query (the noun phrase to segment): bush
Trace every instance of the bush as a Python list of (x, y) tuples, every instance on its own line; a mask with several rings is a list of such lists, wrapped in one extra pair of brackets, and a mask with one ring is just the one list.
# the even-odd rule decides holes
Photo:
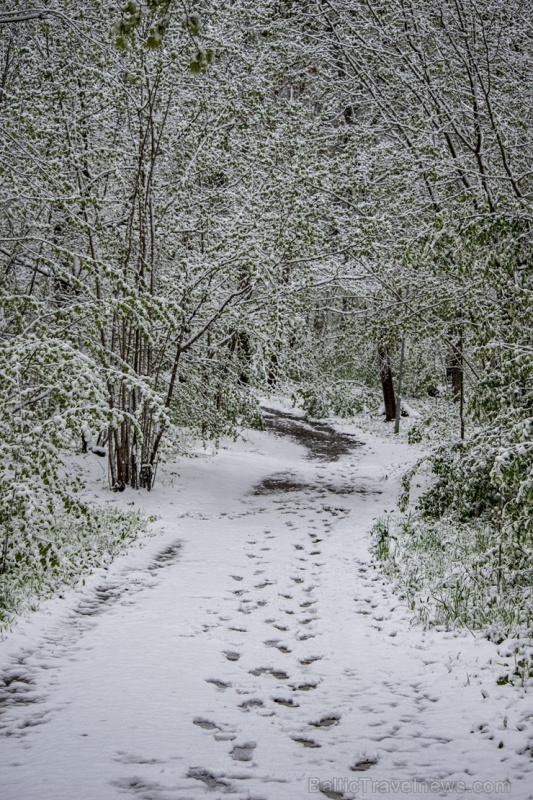
[[(520, 441), (525, 432), (522, 425), (520, 436), (511, 424), (506, 427), (493, 425), (478, 430), (469, 441), (440, 446), (428, 457), (418, 462), (404, 477), (404, 490), (399, 504), (401, 512), (377, 523), (373, 530), (373, 552), (424, 624), (460, 625), (471, 629), (484, 630), (494, 637), (531, 635), (533, 628), (533, 529), (531, 525), (531, 477), (533, 473), (533, 449)], [(412, 479), (423, 470), (429, 471), (433, 481), (413, 507), (408, 503)]]
[(324, 418), (332, 415), (345, 418), (354, 416), (368, 411), (379, 403), (379, 394), (373, 390), (350, 381), (338, 381), (327, 383), (318, 383), (314, 385), (307, 385), (297, 391), (292, 400), (301, 398), (303, 409), (308, 416), (315, 418)]
[(131, 543), (146, 526), (147, 520), (140, 514), (85, 506), (82, 514), (79, 507), (69, 514), (64, 513), (56, 518), (56, 524), (44, 533), (29, 524), (8, 542), (5, 570), (0, 576), (0, 628), (10, 624), (16, 615), (35, 606), (39, 600), (50, 597), (66, 586), (76, 583), (82, 575), (106, 564)]

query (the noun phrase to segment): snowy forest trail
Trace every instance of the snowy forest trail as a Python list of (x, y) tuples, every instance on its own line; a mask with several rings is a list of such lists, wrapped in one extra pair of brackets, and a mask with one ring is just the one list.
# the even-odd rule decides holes
[[(0, 797), (4, 800), (196, 800), (229, 796), (245, 800), (301, 800), (312, 795), (329, 798), (438, 796), (463, 797), (466, 789), (488, 796), (533, 797), (532, 755), (524, 746), (524, 706), (511, 704), (484, 665), (494, 654), (491, 644), (453, 633), (420, 630), (410, 625), (410, 615), (373, 568), (368, 551), (368, 531), (374, 517), (393, 506), (398, 487), (390, 468), (406, 460), (406, 445), (382, 444), (273, 411), (266, 413), (267, 432), (250, 432), (247, 442), (229, 443), (218, 453), (180, 462), (178, 476), (169, 467), (153, 493), (143, 497), (143, 508), (161, 515), (160, 533), (89, 581), (84, 589), (50, 603), (0, 643)], [(138, 494), (127, 492), (112, 502), (131, 503)]]

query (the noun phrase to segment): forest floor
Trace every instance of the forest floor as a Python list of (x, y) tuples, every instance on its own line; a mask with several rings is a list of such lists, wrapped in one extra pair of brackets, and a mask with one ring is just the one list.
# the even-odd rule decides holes
[(533, 798), (532, 734), (533, 700), (517, 686), (497, 686), (496, 646), (464, 632), (422, 630), (370, 562), (368, 533), (374, 519), (395, 504), (400, 466), (414, 457), (409, 446), (345, 428), (341, 433), (275, 412), (268, 415), (268, 430), (248, 432), (245, 441), (225, 442), (217, 454), (204, 453), (167, 465), (152, 493), (108, 494), (104, 474), (94, 474), (93, 491), (101, 501), (139, 508), (159, 516), (148, 537), (116, 561), (21, 622), (0, 643), (0, 797), (4, 800), (196, 800), (229, 796), (241, 800), (302, 800), (309, 797), (348, 798), (435, 796)]

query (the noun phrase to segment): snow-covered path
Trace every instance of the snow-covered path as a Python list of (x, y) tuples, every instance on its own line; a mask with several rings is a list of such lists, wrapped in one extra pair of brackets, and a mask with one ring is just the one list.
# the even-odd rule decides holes
[[(331, 798), (440, 796), (463, 797), (468, 788), (483, 797), (533, 798), (533, 763), (525, 745), (528, 702), (509, 687), (497, 687), (493, 671), (482, 666), (494, 656), (494, 646), (470, 637), (412, 628), (407, 613), (370, 565), (367, 533), (373, 518), (393, 504), (397, 483), (385, 477), (391, 466), (406, 459), (405, 445), (381, 446), (370, 437), (333, 461), (272, 433), (251, 432), (248, 442), (229, 445), (217, 454), (180, 462), (178, 476), (170, 470), (142, 506), (161, 515), (158, 535), (90, 579), (82, 590), (50, 603), (0, 643), (0, 797), (4, 800), (194, 800), (228, 795), (248, 800), (302, 800), (312, 795)], [(137, 494), (128, 493), (112, 502), (138, 502)]]

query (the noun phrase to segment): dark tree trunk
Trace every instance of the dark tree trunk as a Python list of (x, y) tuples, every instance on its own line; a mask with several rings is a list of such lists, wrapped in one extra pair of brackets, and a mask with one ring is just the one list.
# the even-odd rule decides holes
[(455, 402), (460, 402), (463, 391), (463, 366), (462, 343), (462, 336), (460, 336), (454, 344), (449, 356), (446, 367), (446, 377), (451, 386), (452, 396)]
[(270, 388), (275, 388), (277, 384), (277, 375), (278, 359), (276, 353), (272, 353), (269, 363), (268, 367), (267, 376), (267, 383)]
[[(155, 432), (149, 408), (140, 419), (140, 424), (143, 430), (143, 441), (139, 436), (138, 431), (128, 420), (124, 420), (118, 427), (111, 431), (108, 443), (108, 457), (110, 488), (114, 491), (122, 492), (128, 486), (134, 489), (151, 489), (154, 483), (157, 466), (159, 446), (164, 429)], [(105, 452), (99, 447), (100, 455)]]
[(392, 373), (388, 351), (384, 345), (378, 346), (378, 352), (380, 363), (380, 372), (385, 409), (386, 422), (395, 420), (396, 414), (396, 403)]
[(463, 333), (461, 328), (458, 333), (456, 329), (454, 333), (457, 337), (452, 347), (446, 366), (446, 377), (451, 386), (452, 397), (454, 401), (459, 404), (460, 427), (460, 433), (461, 439), (465, 439), (464, 400), (464, 369), (463, 346)]
[(395, 434), (399, 433), (400, 425), (400, 418), (402, 411), (401, 407), (402, 395), (402, 383), (404, 366), (405, 348), (405, 334), (402, 337), (400, 363), (398, 381), (398, 394), (396, 406), (395, 423)]
[(250, 380), (249, 375), (249, 371), (252, 359), (252, 347), (249, 336), (246, 332), (241, 331), (238, 335), (239, 356), (241, 356), (243, 363), (243, 367), (240, 372), (239, 377), (239, 382), (243, 385), (248, 385)]

